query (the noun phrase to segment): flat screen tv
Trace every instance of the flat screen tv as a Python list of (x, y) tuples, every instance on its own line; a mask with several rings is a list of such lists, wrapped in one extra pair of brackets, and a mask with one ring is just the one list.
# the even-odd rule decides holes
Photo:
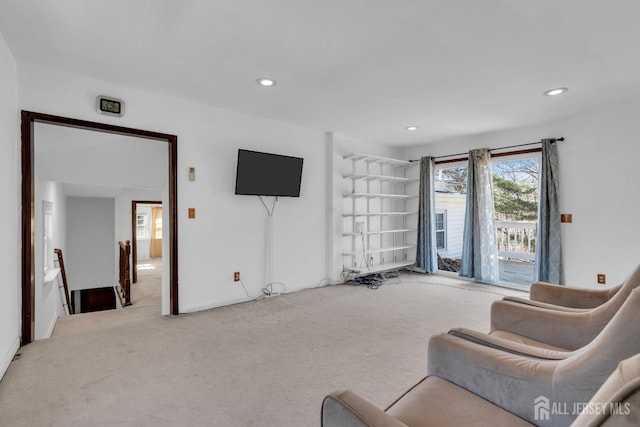
[(299, 197), (303, 162), (302, 158), (239, 149), (238, 154), (235, 194), (244, 195), (280, 196)]

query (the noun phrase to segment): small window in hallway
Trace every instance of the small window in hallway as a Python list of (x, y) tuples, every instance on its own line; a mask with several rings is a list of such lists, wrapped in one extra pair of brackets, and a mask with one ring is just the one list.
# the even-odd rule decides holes
[(54, 267), (53, 234), (53, 203), (48, 201), (42, 201), (43, 222), (42, 227), (43, 233), (42, 237), (43, 245), (43, 271), (45, 275), (49, 269), (55, 268)]
[(148, 239), (148, 214), (136, 214), (136, 235), (137, 239)]
[(156, 218), (155, 222), (154, 233), (154, 238), (157, 239), (162, 239), (162, 218), (160, 217), (161, 218)]

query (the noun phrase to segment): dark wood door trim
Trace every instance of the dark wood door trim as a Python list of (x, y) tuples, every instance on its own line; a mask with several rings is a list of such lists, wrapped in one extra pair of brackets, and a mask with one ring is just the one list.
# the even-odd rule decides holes
[(131, 265), (132, 271), (132, 283), (137, 283), (137, 204), (147, 204), (162, 205), (162, 201), (145, 201), (133, 200), (132, 203), (132, 235), (131, 239), (132, 245), (132, 261)]
[(35, 303), (34, 296), (35, 288), (34, 235), (35, 231), (34, 180), (33, 135), (34, 123), (23, 110), (21, 126), (21, 147), (22, 193), (21, 234), (22, 238), (21, 255), (21, 307), (22, 311), (21, 344), (24, 345), (33, 341), (35, 333), (35, 326), (33, 314), (35, 310)]
[(33, 341), (35, 325), (34, 320), (35, 309), (34, 294), (35, 289), (34, 234), (35, 215), (34, 194), (34, 123), (44, 123), (48, 124), (149, 139), (168, 142), (169, 208), (169, 231), (170, 297), (170, 314), (179, 315), (178, 268), (177, 191), (177, 136), (168, 134), (107, 124), (22, 110), (21, 115), (21, 165), (22, 181), (21, 185), (22, 195), (21, 233), (22, 239), (21, 256), (21, 301), (22, 311), (21, 344), (25, 345)]

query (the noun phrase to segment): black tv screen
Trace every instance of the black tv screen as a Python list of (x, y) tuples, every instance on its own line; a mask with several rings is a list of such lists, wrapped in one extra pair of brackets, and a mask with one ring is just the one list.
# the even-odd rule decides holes
[(303, 162), (302, 158), (239, 149), (238, 154), (235, 194), (244, 195), (281, 196), (299, 197)]

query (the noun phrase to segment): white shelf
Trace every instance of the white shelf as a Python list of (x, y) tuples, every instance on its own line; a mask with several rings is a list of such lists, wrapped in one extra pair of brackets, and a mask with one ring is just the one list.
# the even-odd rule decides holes
[(388, 271), (411, 267), (415, 266), (415, 261), (404, 261), (400, 262), (386, 263), (372, 266), (368, 268), (365, 265), (360, 268), (356, 267), (345, 267), (345, 270), (356, 274), (357, 276), (362, 275), (366, 275)]
[[(342, 176), (351, 191), (343, 194), (346, 213), (342, 215), (351, 223), (350, 232), (343, 232), (343, 269), (359, 275), (364, 275), (408, 267), (415, 264), (415, 235), (408, 234), (415, 231), (417, 219), (414, 215), (415, 203), (417, 189), (410, 183), (417, 183), (418, 179), (407, 177), (409, 168), (420, 163), (358, 153), (343, 156), (345, 160), (350, 160), (351, 169)], [(366, 259), (372, 268), (348, 267)], [(353, 231), (362, 229), (368, 231), (357, 233)]]
[(343, 214), (344, 217), (348, 217), (355, 216), (353, 217), (364, 216), (401, 216), (406, 215), (404, 216), (410, 215), (417, 214), (417, 212), (366, 212), (364, 213), (360, 212), (361, 213), (356, 212), (356, 213)]
[(349, 159), (357, 161), (360, 160), (365, 161), (371, 163), (377, 163), (395, 166), (402, 167), (410, 167), (419, 164), (418, 162), (411, 162), (403, 160), (389, 158), (359, 153), (354, 153), (344, 156), (344, 159)]
[(401, 233), (413, 231), (418, 231), (415, 229), (395, 229), (393, 230), (386, 230), (372, 231), (360, 233), (344, 233), (343, 236), (346, 236), (373, 235), (391, 233)]
[(360, 193), (345, 193), (343, 197), (362, 198), (366, 198), (370, 199), (377, 198), (400, 199), (408, 199), (418, 197), (413, 195), (399, 194), (382, 194)]
[[(388, 252), (413, 248), (417, 245), (404, 245), (402, 246), (384, 247), (382, 248), (368, 249), (363, 252), (366, 254), (370, 254), (377, 253)], [(344, 252), (344, 255), (348, 255), (355, 256), (362, 255), (363, 251), (350, 251)]]
[(371, 181), (383, 181), (399, 183), (404, 183), (417, 182), (418, 179), (391, 176), (379, 175), (368, 174), (362, 173), (350, 173), (352, 174), (347, 174), (343, 176), (343, 178), (352, 179), (354, 180), (363, 179)]

